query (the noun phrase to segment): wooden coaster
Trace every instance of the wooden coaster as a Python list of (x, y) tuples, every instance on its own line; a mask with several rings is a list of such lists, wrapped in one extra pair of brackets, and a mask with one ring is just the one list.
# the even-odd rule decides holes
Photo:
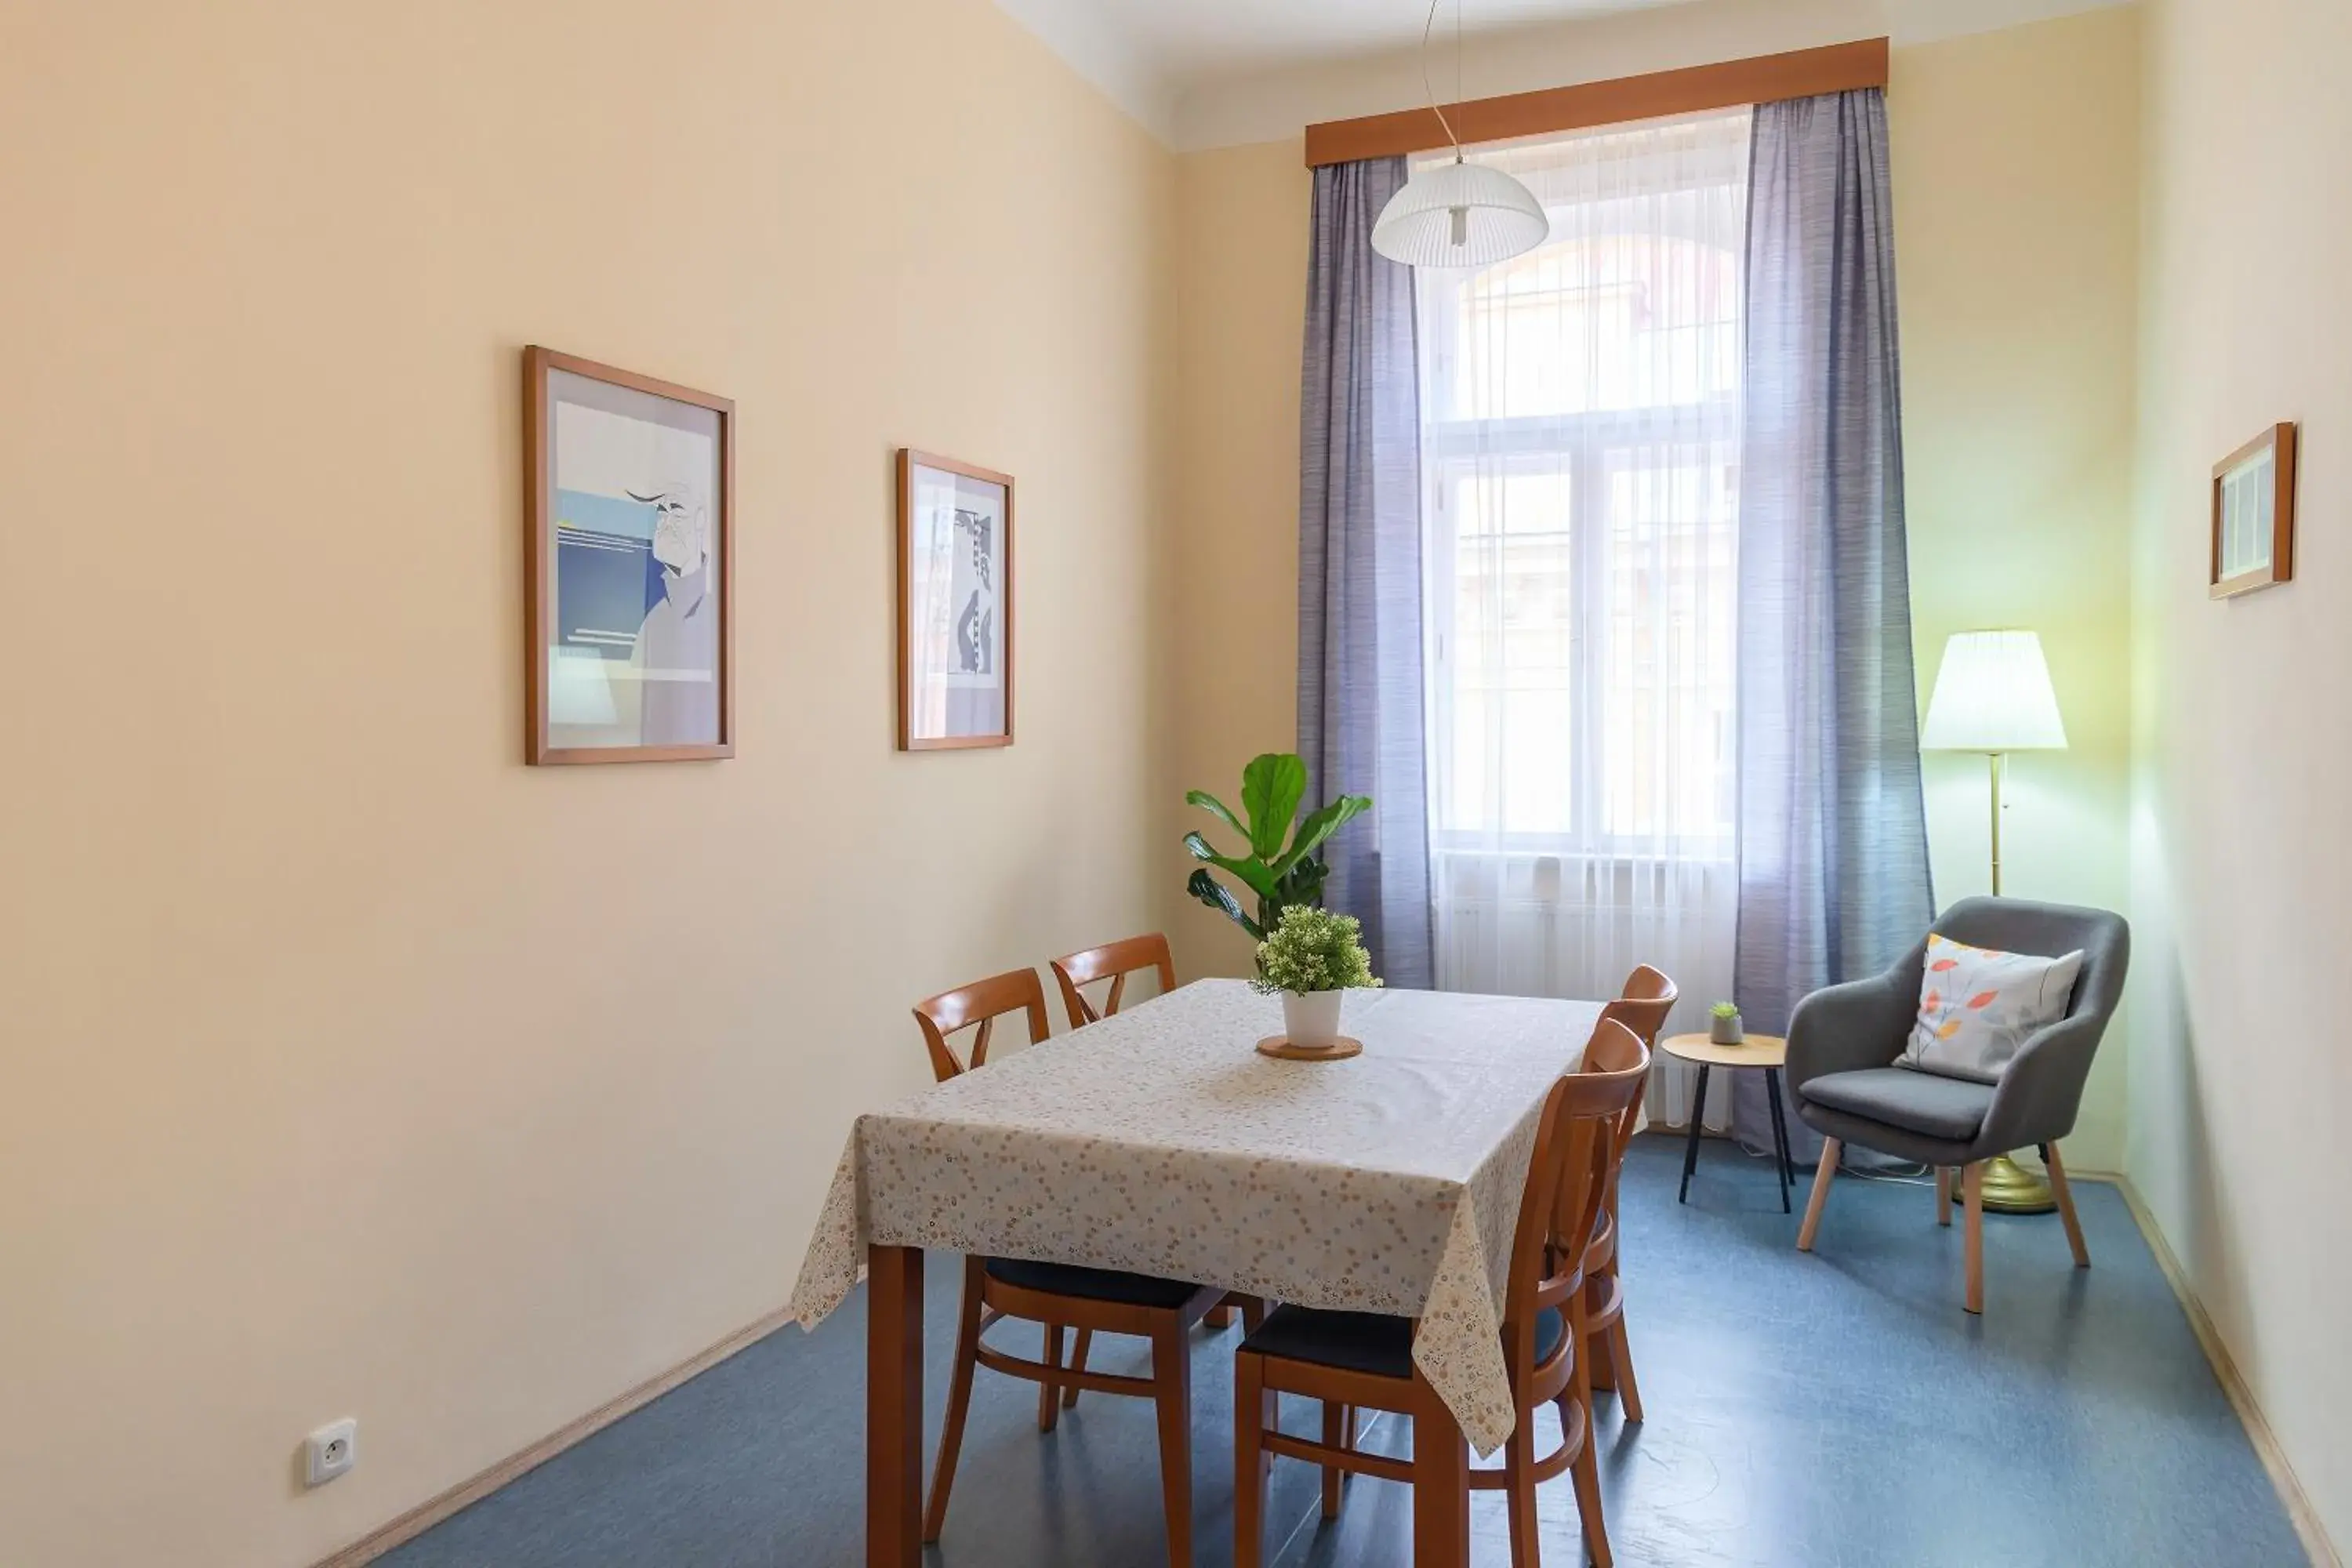
[(1294, 1046), (1283, 1036), (1277, 1035), (1259, 1039), (1255, 1047), (1260, 1054), (1281, 1059), (1302, 1061), (1335, 1061), (1357, 1056), (1363, 1050), (1362, 1041), (1353, 1037), (1340, 1037), (1333, 1046), (1322, 1048), (1310, 1048)]

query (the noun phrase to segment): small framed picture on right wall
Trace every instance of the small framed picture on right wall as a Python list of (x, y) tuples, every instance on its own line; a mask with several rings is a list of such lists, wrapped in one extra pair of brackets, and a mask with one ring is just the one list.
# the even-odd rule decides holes
[(2291, 581), (2293, 577), (2298, 426), (2285, 422), (2272, 428), (2218, 465), (2213, 471), (2210, 595), (2218, 600)]

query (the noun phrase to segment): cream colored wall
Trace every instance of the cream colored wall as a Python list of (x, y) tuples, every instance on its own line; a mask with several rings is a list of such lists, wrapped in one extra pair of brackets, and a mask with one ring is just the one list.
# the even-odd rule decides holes
[[(2333, 1021), (2342, 1009), (2352, 856), (2342, 802), (2352, 754), (2344, 689), (2352, 661), (2345, 520), (2352, 497), (2352, 305), (2344, 289), (2352, 220), (2340, 155), (2352, 142), (2352, 102), (2341, 79), (2352, 56), (2352, 13), (2336, 0), (2156, 0), (2148, 12), (2147, 243), (2136, 569), (2135, 1019), (2129, 1168), (2335, 1542), (2352, 1547), (2352, 1363), (2345, 1351), (2345, 1304), (2352, 1281), (2336, 1192), (2345, 1181), (2344, 1129), (2352, 1122), (2352, 1055)], [(2269, 424), (2300, 420), (2305, 449), (2295, 583), (2223, 605), (2206, 597), (2210, 467)]]
[(1181, 973), (1247, 973), (1253, 958), (1247, 939), (1224, 918), (1186, 897), (1182, 885), (1193, 864), (1179, 847), (1183, 832), (1197, 826), (1216, 835), (1213, 819), (1180, 803), (1184, 790), (1203, 787), (1237, 809), (1241, 768), (1259, 752), (1293, 750), (1297, 742), (1297, 549), (1300, 367), (1311, 190), (1299, 138), (1179, 157), (1179, 342), (1177, 357), (1174, 611), (1169, 728), (1172, 810), (1161, 863), (1167, 923)]
[[(2011, 758), (2004, 793), (2003, 892), (2123, 910), (2128, 899), (2129, 557), (2138, 232), (2138, 11), (2123, 7), (1897, 51), (1890, 90), (1905, 378), (1906, 477), (1916, 658), (1923, 707), (1952, 631), (2016, 625), (2042, 634), (2071, 747)], [(1990, 890), (1989, 781), (1983, 757), (1931, 753), (1924, 759), (1933, 868), (1939, 904)], [(2067, 1152), (2075, 1169), (2113, 1173), (2123, 1166), (2128, 1020), (2109, 1031)]]
[[(0, 451), (13, 671), (1, 788), (0, 1558), (15, 1568), (304, 1564), (781, 1306), (853, 1113), (929, 1077), (905, 1007), (916, 994), (1147, 925), (1157, 914), (1162, 758), (1139, 710), (1170, 604), (1150, 588), (1170, 392), (1174, 161), (984, 0), (906, 0), (890, 7), (438, 0), (368, 10), (256, 1), (191, 7), (98, 4), (11, 8), (0, 27)], [(740, 414), (739, 757), (724, 763), (532, 771), (521, 765), (520, 349), (535, 341), (732, 395)], [(967, 456), (1020, 477), (1020, 744), (999, 753), (904, 758), (892, 750), (892, 447), (901, 442)], [(359, 1469), (307, 1495), (293, 1472), (302, 1434), (345, 1414), (361, 1419)]]
[[(2128, 540), (2137, 232), (2137, 12), (2110, 8), (2022, 27), (1895, 49), (1891, 97), (1905, 359), (1911, 559), (1922, 705), (1950, 630), (2028, 624), (2043, 632), (2074, 748), (2063, 755), (2021, 759), (2012, 769), (2006, 890), (2121, 909), (2126, 889)], [(1179, 382), (1180, 510), (1193, 548), (1179, 589), (1186, 700), (1177, 708), (1172, 749), (1182, 784), (1225, 790), (1250, 753), (1295, 742), (1297, 398), (1310, 184), (1295, 139), (1181, 156), (1183, 326)], [(1988, 882), (1983, 763), (1934, 757), (1928, 762), (1930, 829), (1938, 894), (1947, 902)], [(2112, 1171), (2121, 1163), (2125, 1052), (2120, 1031), (2103, 1054), (2073, 1152), (2080, 1168)], [(1244, 968), (1248, 950), (1217, 917), (1177, 896), (1169, 915), (1192, 967)], [(1706, 28), (1692, 27), (1674, 65), (1715, 58)], [(1743, 31), (1736, 37), (1762, 48), (1776, 39)]]

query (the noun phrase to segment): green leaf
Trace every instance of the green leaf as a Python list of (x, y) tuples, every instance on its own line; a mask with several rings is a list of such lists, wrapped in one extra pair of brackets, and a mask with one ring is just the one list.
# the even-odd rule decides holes
[(1195, 831), (1186, 835), (1183, 843), (1194, 858), (1224, 870), (1241, 880), (1261, 898), (1275, 897), (1276, 883), (1265, 863), (1255, 858), (1242, 859), (1223, 856), (1215, 851), (1202, 834)]
[(1288, 850), (1271, 867), (1277, 879), (1286, 874), (1293, 865), (1310, 856), (1339, 828), (1371, 808), (1371, 797), (1360, 795), (1342, 796), (1307, 816)]
[(1204, 791), (1193, 790), (1188, 792), (1184, 798), (1189, 805), (1210, 811), (1246, 840), (1252, 838), (1249, 830), (1240, 819), (1216, 797)]
[(1293, 753), (1266, 753), (1255, 758), (1244, 770), (1243, 787), (1244, 810), (1247, 814), (1252, 847), (1261, 860), (1270, 860), (1281, 852), (1307, 788), (1307, 768), (1302, 759)]
[(1244, 912), (1231, 893), (1204, 868), (1195, 870), (1188, 883), (1188, 890), (1200, 901), (1223, 912), (1248, 933), (1254, 941), (1264, 942), (1265, 930)]

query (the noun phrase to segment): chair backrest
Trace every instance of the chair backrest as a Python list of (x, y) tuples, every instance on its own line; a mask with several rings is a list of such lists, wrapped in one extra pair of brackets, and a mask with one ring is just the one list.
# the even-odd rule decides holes
[[(1534, 1321), (1547, 1308), (1565, 1308), (1570, 1295), (1582, 1288), (1583, 1256), (1599, 1217), (1616, 1153), (1616, 1129), (1638, 1101), (1647, 1080), (1650, 1052), (1626, 1026), (1604, 1016), (1586, 1048), (1587, 1069), (1559, 1079), (1546, 1100), (1514, 1240), (1505, 1314), (1508, 1346), (1516, 1374), (1533, 1371)], [(1625, 1064), (1612, 1070), (1589, 1066), (1595, 1057)]]
[[(2098, 1045), (2122, 998), (2129, 956), (2129, 928), (2124, 918), (2107, 910), (2002, 898), (1970, 898), (1953, 905), (1929, 930), (1948, 939), (1986, 948), (2052, 958), (2080, 950), (2084, 958), (2069, 1003), (2067, 1020), (2072, 1026), (2029, 1056), (2021, 1056), (2004, 1075), (2009, 1110), (2003, 1121), (2027, 1134), (2018, 1143), (2058, 1138), (2073, 1126)], [(1893, 972), (1903, 995), (1915, 1000), (1919, 996), (1927, 950), (1924, 940)]]
[(1620, 997), (1612, 1006), (1612, 1013), (1634, 1032), (1645, 1046), (1654, 1050), (1657, 1037), (1679, 999), (1679, 989), (1673, 978), (1646, 963), (1633, 970), (1623, 983)]
[(2001, 898), (1970, 898), (1957, 903), (1929, 928), (1934, 933), (1975, 946), (2051, 958), (2079, 950), (2085, 955), (2069, 1005), (2068, 1017), (2095, 1016), (2104, 1027), (2121, 1001), (2129, 953), (2129, 928), (2123, 917), (2106, 910)]
[[(942, 1082), (983, 1065), (996, 1017), (1018, 1011), (1027, 1014), (1030, 1044), (1040, 1042), (1050, 1035), (1043, 987), (1034, 969), (1024, 969), (991, 977), (942, 994), (915, 1005), (913, 1011), (924, 1037), (937, 1079)], [(976, 1024), (978, 1027), (967, 1061), (957, 1057), (947, 1037)]]
[[(1156, 969), (1161, 994), (1175, 990), (1174, 968), (1167, 939), (1160, 933), (1149, 933), (1098, 946), (1054, 960), (1051, 964), (1074, 1029), (1118, 1013), (1128, 975), (1147, 969)], [(1097, 1012), (1080, 988), (1106, 977), (1112, 982), (1103, 1006)]]
[[(1600, 1022), (1620, 1026), (1612, 1030), (1597, 1026), (1589, 1043), (1579, 1072), (1586, 1074), (1614, 1074), (1633, 1069), (1638, 1064), (1646, 1062), (1656, 1036), (1675, 998), (1668, 980), (1669, 992), (1661, 1007), (1655, 998), (1620, 998), (1605, 1005)], [(1638, 1094), (1628, 1105), (1612, 1131), (1614, 1157), (1621, 1163), (1643, 1110), (1643, 1098)]]

